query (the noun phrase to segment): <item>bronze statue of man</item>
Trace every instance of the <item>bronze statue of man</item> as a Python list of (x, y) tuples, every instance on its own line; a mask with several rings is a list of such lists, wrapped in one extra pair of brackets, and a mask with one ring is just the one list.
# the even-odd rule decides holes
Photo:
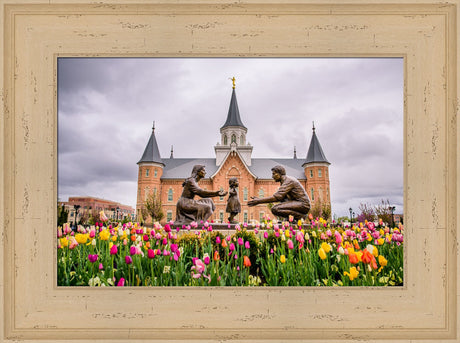
[(287, 175), (284, 167), (278, 165), (272, 168), (272, 177), (276, 182), (280, 182), (280, 186), (276, 193), (269, 197), (260, 198), (252, 197), (252, 200), (248, 201), (248, 206), (253, 206), (264, 203), (280, 202), (271, 208), (273, 215), (284, 218), (288, 218), (291, 215), (297, 220), (305, 218), (310, 208), (310, 200), (305, 190), (297, 179)]
[[(187, 178), (183, 183), (183, 191), (176, 205), (176, 220), (174, 225), (187, 225), (194, 221), (199, 222), (201, 221), (206, 222), (215, 209), (215, 205), (210, 197), (219, 196), (224, 196), (228, 193), (222, 190), (216, 191), (209, 191), (201, 189), (198, 185), (198, 182), (206, 175), (205, 166), (201, 165), (195, 165), (192, 170), (191, 177)], [(195, 195), (199, 195), (202, 199), (194, 200)]]

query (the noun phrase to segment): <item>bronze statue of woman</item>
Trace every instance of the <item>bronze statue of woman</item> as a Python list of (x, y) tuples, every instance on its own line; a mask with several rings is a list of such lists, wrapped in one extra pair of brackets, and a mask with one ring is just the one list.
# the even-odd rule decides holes
[[(187, 178), (183, 183), (183, 191), (176, 205), (176, 220), (174, 225), (187, 225), (194, 221), (199, 222), (201, 221), (206, 222), (215, 209), (215, 205), (210, 197), (219, 196), (224, 196), (228, 193), (222, 190), (216, 191), (209, 191), (202, 189), (198, 186), (198, 182), (206, 175), (205, 166), (201, 165), (195, 165), (192, 170), (191, 177)], [(199, 196), (204, 199), (194, 200), (195, 195)]]

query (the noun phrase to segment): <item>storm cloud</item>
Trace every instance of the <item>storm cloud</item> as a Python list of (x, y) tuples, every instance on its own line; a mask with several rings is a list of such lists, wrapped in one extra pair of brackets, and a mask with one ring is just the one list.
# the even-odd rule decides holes
[(312, 132), (312, 122), (326, 156), (331, 163), (330, 169), (332, 212), (339, 216), (347, 215), (349, 206), (357, 212), (360, 203), (379, 204), (382, 199), (388, 199), (400, 214), (403, 209), (403, 59), (397, 58), (59, 58), (58, 64), (58, 197), (64, 201), (70, 196), (91, 195), (116, 201), (135, 207), (137, 186), (137, 162), (141, 157), (155, 120), (155, 133), (162, 158), (169, 157), (172, 145), (175, 157), (215, 157), (214, 146), (220, 139), (219, 129), (225, 122), (232, 90), (231, 76), (236, 78), (236, 93), (242, 121), (248, 129), (247, 139), (254, 146), (253, 157), (292, 157), (295, 145), (299, 159), (305, 159)]

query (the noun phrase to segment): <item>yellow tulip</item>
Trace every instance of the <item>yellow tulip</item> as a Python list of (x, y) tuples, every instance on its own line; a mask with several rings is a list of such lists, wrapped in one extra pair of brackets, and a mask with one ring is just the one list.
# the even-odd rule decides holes
[(383, 245), (385, 241), (383, 238), (379, 238), (378, 241), (377, 239), (378, 245)]
[(75, 240), (80, 244), (84, 244), (86, 243), (88, 239), (88, 235), (86, 234), (81, 234), (79, 233), (75, 235)]
[(379, 264), (382, 266), (386, 266), (388, 261), (381, 255), (378, 258)]
[(290, 230), (286, 230), (285, 232), (285, 236), (289, 238), (291, 237)]
[(107, 241), (108, 240), (110, 236), (110, 232), (108, 230), (104, 229), (105, 230), (102, 230), (99, 234), (100, 239), (103, 240)]
[(328, 243), (324, 242), (321, 245), (321, 247), (324, 251), (325, 253), (329, 253), (331, 249), (331, 247)]
[(280, 258), (280, 262), (284, 264), (286, 261), (285, 255), (281, 255)]
[(350, 281), (352, 281), (358, 277), (359, 273), (359, 271), (355, 268), (357, 267), (351, 267), (349, 272), (344, 271), (344, 275), (349, 277)]
[(321, 247), (318, 251), (318, 253), (319, 257), (323, 260), (325, 260), (327, 257), (325, 250), (322, 248)]
[(62, 247), (67, 247), (69, 243), (68, 239), (65, 237), (61, 238), (60, 239), (60, 243)]

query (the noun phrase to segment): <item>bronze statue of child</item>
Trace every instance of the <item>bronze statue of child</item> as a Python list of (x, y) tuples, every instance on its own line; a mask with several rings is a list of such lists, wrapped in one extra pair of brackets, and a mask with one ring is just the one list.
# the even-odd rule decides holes
[(237, 178), (233, 177), (229, 179), (229, 196), (227, 202), (226, 212), (230, 214), (230, 216), (228, 219), (230, 223), (236, 223), (235, 219), (234, 219), (237, 214), (241, 212), (241, 205), (238, 197), (238, 193), (237, 189), (239, 185), (238, 180)]

